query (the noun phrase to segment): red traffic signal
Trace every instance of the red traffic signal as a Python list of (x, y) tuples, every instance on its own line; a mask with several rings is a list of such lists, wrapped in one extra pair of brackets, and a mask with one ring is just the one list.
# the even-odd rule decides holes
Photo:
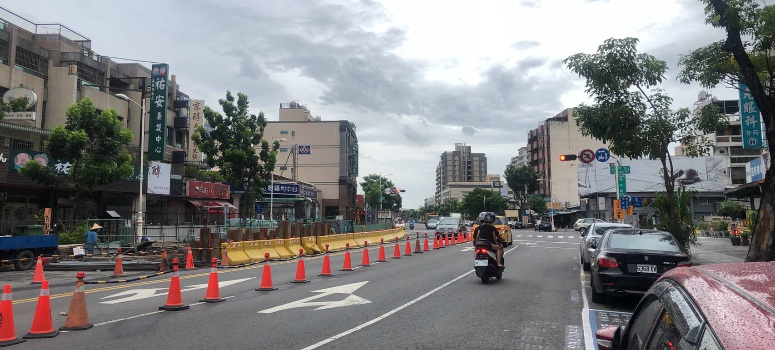
[(578, 156), (574, 154), (564, 154), (559, 156), (561, 162), (562, 161), (569, 161), (576, 160)]

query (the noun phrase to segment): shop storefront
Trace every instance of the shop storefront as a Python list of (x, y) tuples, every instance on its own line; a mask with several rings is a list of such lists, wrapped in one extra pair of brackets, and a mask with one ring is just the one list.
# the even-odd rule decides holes
[(192, 218), (193, 223), (198, 224), (223, 224), (225, 218), (238, 218), (238, 207), (229, 202), (230, 196), (230, 186), (225, 184), (197, 181), (192, 181), (187, 182), (187, 195), (186, 200), (189, 205), (186, 206), (186, 216)]
[(263, 196), (261, 200), (257, 202), (257, 212), (261, 214), (267, 220), (270, 216), (270, 210), (274, 210), (272, 216), (275, 220), (288, 220), (292, 221), (307, 220), (313, 220), (319, 217), (318, 190), (313, 187), (295, 183), (279, 183), (275, 182), (273, 189), (271, 185), (264, 189)]

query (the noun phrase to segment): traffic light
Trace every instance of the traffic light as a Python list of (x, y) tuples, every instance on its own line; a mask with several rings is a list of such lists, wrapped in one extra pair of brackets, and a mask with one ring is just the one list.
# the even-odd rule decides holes
[(561, 162), (562, 161), (569, 161), (576, 160), (578, 156), (575, 154), (563, 154), (559, 156)]

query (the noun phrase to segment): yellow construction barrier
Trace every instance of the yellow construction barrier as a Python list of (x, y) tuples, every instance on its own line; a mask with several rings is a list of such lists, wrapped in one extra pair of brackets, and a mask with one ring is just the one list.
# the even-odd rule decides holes
[(317, 236), (316, 239), (316, 244), (318, 248), (321, 252), (325, 252), (325, 245), (328, 244), (329, 246), (329, 251), (331, 252), (340, 250), (345, 248), (338, 249), (336, 245), (333, 242), (333, 237), (329, 235), (325, 235), (327, 236)]
[(247, 242), (242, 242), (244, 251), (251, 261), (252, 262), (259, 262), (265, 260), (265, 252), (261, 249), (261, 245), (262, 241), (245, 241)]
[(268, 253), (270, 254), (270, 260), (275, 260), (284, 259), (278, 252), (275, 248), (276, 242), (278, 240), (261, 240), (260, 247), (262, 248), (260, 248), (263, 253), (263, 254)]
[[(293, 253), (295, 257), (299, 255), (299, 251), (304, 249), (301, 244), (301, 238), (290, 238), (284, 240), (284, 248)], [(307, 254), (306, 250), (305, 249), (305, 254)]]
[(243, 249), (242, 242), (235, 242), (231, 243), (222, 243), (222, 249), (225, 251), (229, 261), (229, 265), (239, 265), (246, 264), (250, 263), (250, 259)]
[(295, 253), (286, 248), (286, 243), (287, 239), (275, 239), (274, 242), (274, 248), (282, 260), (283, 259), (290, 259), (295, 257), (298, 255), (298, 251)]
[(317, 243), (318, 240), (316, 236), (309, 236), (305, 237), (302, 237), (300, 242), (302, 247), (305, 249), (305, 254), (309, 255), (321, 253), (325, 251), (325, 247), (321, 248)]

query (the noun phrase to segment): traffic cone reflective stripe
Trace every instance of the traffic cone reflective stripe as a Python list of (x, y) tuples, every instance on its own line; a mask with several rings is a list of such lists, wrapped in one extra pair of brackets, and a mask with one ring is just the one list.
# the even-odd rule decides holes
[(13, 311), (13, 305), (11, 293), (11, 286), (7, 283), (3, 288), (3, 293), (0, 299), (0, 315), (2, 315), (2, 319), (0, 319), (0, 346), (7, 346), (24, 342), (26, 340), (17, 338), (15, 330)]
[(42, 283), (45, 279), (43, 269), (42, 257), (38, 256), (34, 273), (33, 280), (30, 284), (42, 284)]
[(457, 236), (456, 234), (452, 234), (452, 244), (455, 245), (457, 244)]
[(186, 262), (185, 270), (195, 269), (192, 253), (191, 247), (188, 247)]
[(172, 263), (173, 269), (172, 277), (171, 278), (169, 288), (167, 301), (165, 305), (158, 308), (161, 310), (171, 311), (175, 311), (184, 310), (189, 308), (189, 306), (183, 304), (181, 290), (178, 266), (179, 262), (178, 258), (174, 258)]
[(113, 275), (110, 277), (122, 277), (124, 276), (123, 269), (123, 265), (122, 258), (121, 249), (120, 246), (117, 250), (116, 263), (115, 261), (114, 271)]
[(300, 249), (299, 255), (299, 259), (297, 265), (296, 276), (292, 283), (305, 283), (310, 282), (310, 281), (306, 279), (305, 264), (303, 258), (303, 249)]
[(213, 303), (222, 301), (225, 299), (220, 298), (219, 289), (219, 281), (217, 269), (217, 258), (212, 258), (212, 265), (209, 277), (208, 285), (205, 298), (199, 301), (204, 302), (208, 302)]
[(412, 256), (413, 254), (412, 255), (411, 243), (408, 241), (407, 240), (405, 247), (405, 252), (404, 256)]
[(394, 254), (392, 258), (396, 259), (400, 259), (401, 257), (400, 248), (398, 243), (396, 241), (394, 249)]
[(76, 287), (72, 297), (67, 316), (64, 326), (59, 328), (60, 331), (65, 330), (69, 331), (80, 330), (85, 330), (94, 326), (88, 322), (88, 312), (85, 299), (85, 292), (84, 283), (85, 273), (80, 270), (77, 274), (77, 278)]
[(49, 338), (54, 337), (59, 334), (59, 330), (54, 330), (51, 315), (49, 282), (44, 280), (42, 284), (32, 324), (29, 333), (23, 337), (26, 338)]
[(346, 251), (344, 257), (343, 268), (339, 271), (353, 271), (353, 269), (351, 265), (351, 259), (350, 252), (348, 251)]

